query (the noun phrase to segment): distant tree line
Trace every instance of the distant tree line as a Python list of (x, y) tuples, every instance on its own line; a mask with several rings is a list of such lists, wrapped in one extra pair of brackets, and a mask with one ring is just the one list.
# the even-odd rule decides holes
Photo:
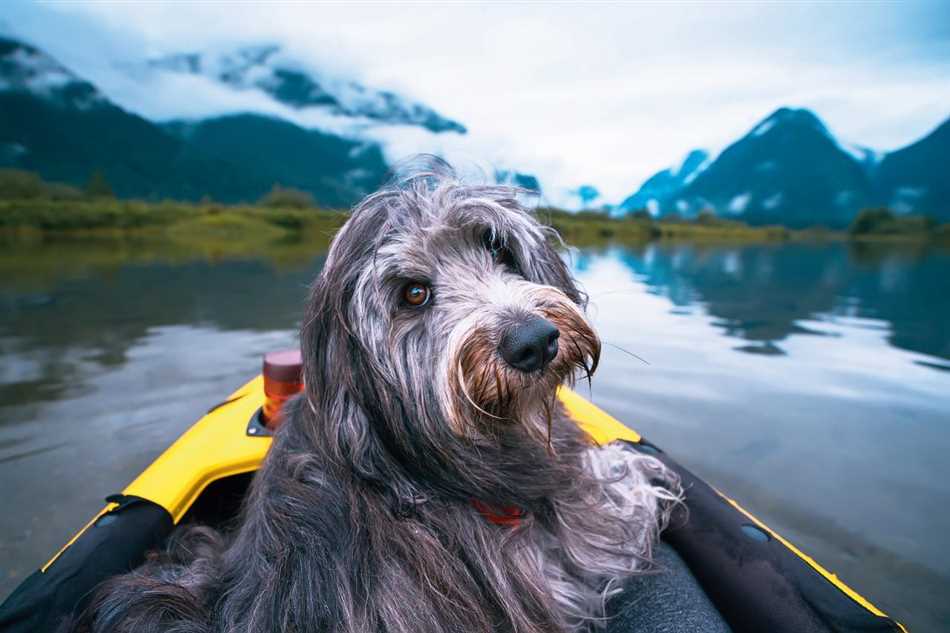
[[(640, 234), (653, 237), (676, 235), (703, 230), (725, 233), (764, 231), (776, 236), (787, 230), (780, 227), (751, 227), (741, 221), (719, 217), (712, 209), (704, 209), (694, 218), (688, 219), (674, 212), (656, 218), (646, 209), (633, 210), (619, 218), (612, 216), (609, 209), (588, 209), (573, 213), (558, 208), (541, 208), (537, 212), (556, 228), (567, 234), (580, 231), (593, 232), (603, 238), (624, 235)], [(114, 191), (102, 170), (94, 170), (82, 188), (62, 183), (45, 181), (36, 173), (15, 169), (0, 169), (0, 201), (31, 201), (28, 206), (14, 204), (14, 208), (20, 208), (20, 214), (43, 213), (45, 209), (71, 202), (82, 202), (90, 213), (96, 208), (113, 214), (132, 208), (116, 199)], [(865, 209), (858, 213), (848, 229), (848, 234), (854, 239), (900, 237), (950, 242), (950, 224), (938, 225), (931, 217), (897, 214), (885, 207)], [(272, 210), (301, 211), (318, 210), (314, 198), (309, 192), (275, 183), (270, 190), (253, 205), (261, 212)], [(220, 213), (223, 207), (206, 197), (195, 209), (209, 213)], [(589, 203), (594, 197), (593, 187), (577, 192)], [(287, 223), (296, 226), (305, 218), (297, 215), (288, 216)], [(191, 203), (175, 203), (168, 201), (160, 204), (176, 204), (183, 207), (196, 206)], [(8, 222), (0, 221), (0, 226), (14, 221), (11, 217)], [(118, 217), (108, 221), (121, 223)], [(53, 222), (47, 218), (42, 222)]]
[(849, 228), (849, 233), (853, 236), (893, 236), (927, 234), (935, 233), (938, 229), (938, 223), (932, 218), (927, 216), (911, 215), (898, 215), (886, 207), (863, 209), (854, 219)]
[[(940, 225), (934, 218), (923, 215), (901, 215), (885, 207), (862, 209), (852, 221), (847, 231), (848, 235), (854, 238), (871, 237), (908, 237), (940, 240), (945, 241), (950, 235), (950, 224)], [(656, 218), (645, 209), (637, 209), (629, 212), (623, 216), (626, 220), (647, 224), (673, 225), (688, 224), (720, 228), (749, 226), (741, 221), (719, 217), (712, 209), (704, 209), (694, 218), (688, 219), (675, 212), (667, 213)], [(824, 227), (813, 227), (810, 232), (828, 230)]]
[(9, 199), (32, 200), (38, 199), (61, 200), (74, 200), (104, 198), (115, 198), (112, 188), (101, 171), (97, 170), (92, 173), (85, 187), (81, 189), (71, 185), (57, 182), (47, 182), (35, 173), (23, 170), (13, 169), (0, 169), (0, 199)]
[[(39, 200), (72, 201), (106, 199), (115, 199), (115, 193), (102, 170), (94, 170), (90, 175), (84, 187), (80, 188), (64, 183), (46, 181), (34, 172), (16, 169), (0, 169), (0, 200)], [(297, 209), (313, 209), (318, 208), (313, 196), (309, 192), (275, 183), (270, 191), (257, 201), (257, 205), (272, 208)], [(206, 206), (214, 203), (207, 195), (200, 203)]]

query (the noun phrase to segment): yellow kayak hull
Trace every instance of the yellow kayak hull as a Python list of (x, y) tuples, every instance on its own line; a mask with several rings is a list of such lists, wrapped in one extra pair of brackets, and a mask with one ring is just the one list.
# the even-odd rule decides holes
[[(262, 376), (258, 376), (241, 387), (199, 420), (124, 489), (123, 497), (147, 500), (163, 508), (177, 525), (211, 484), (229, 477), (255, 471), (259, 468), (271, 443), (271, 438), (252, 422), (263, 403), (264, 397)], [(640, 435), (570, 389), (562, 388), (558, 396), (573, 419), (600, 445), (618, 439), (640, 444), (642, 440)], [(715, 490), (720, 497), (869, 614), (886, 619), (887, 615), (836, 576), (771, 529), (732, 499)], [(45, 574), (67, 550), (102, 517), (117, 508), (117, 502), (108, 504), (41, 568), (40, 573)], [(898, 630), (907, 631), (902, 625), (888, 619)]]

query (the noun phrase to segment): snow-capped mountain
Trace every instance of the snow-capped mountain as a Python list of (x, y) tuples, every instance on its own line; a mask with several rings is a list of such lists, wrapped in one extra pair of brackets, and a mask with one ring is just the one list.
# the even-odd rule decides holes
[(101, 171), (120, 197), (198, 199), (206, 195), (223, 202), (256, 201), (276, 183), (306, 190), (321, 204), (336, 207), (348, 206), (379, 185), (388, 168), (378, 144), (305, 128), (271, 116), (238, 114), (178, 123), (156, 123), (121, 108), (90, 83), (32, 45), (8, 38), (0, 38), (0, 166), (36, 171), (47, 180), (83, 185), (95, 171)]
[(709, 165), (710, 157), (706, 151), (698, 149), (690, 152), (679, 167), (665, 169), (648, 178), (636, 193), (623, 200), (619, 206), (618, 211), (624, 213), (644, 209), (655, 215), (668, 206), (672, 197), (693, 180)]
[(797, 227), (819, 224), (845, 227), (859, 209), (870, 203), (870, 183), (864, 167), (838, 143), (823, 123), (810, 110), (781, 108), (763, 120), (741, 139), (727, 148), (700, 174), (675, 197), (674, 205), (692, 215), (709, 206), (726, 216), (741, 216), (744, 220), (758, 224), (774, 223)]
[(734, 217), (753, 224), (780, 224), (792, 227), (822, 225), (841, 228), (847, 226), (861, 208), (877, 205), (887, 206), (899, 213), (927, 214), (941, 221), (950, 221), (950, 179), (946, 175), (946, 165), (950, 155), (950, 119), (919, 141), (897, 151), (883, 154), (862, 146), (839, 142), (815, 114), (805, 109), (781, 108), (764, 119), (712, 161), (692, 152), (679, 170), (669, 169), (656, 173), (620, 205), (624, 213), (646, 208), (655, 215), (678, 214), (693, 218), (705, 208), (725, 217)]
[(663, 196), (653, 196), (656, 211), (661, 215), (675, 212), (687, 217), (693, 217), (706, 208), (726, 217), (735, 217), (754, 224), (781, 224), (798, 227), (820, 224), (839, 227), (847, 225), (856, 212), (871, 202), (871, 188), (867, 168), (852, 155), (853, 148), (843, 148), (814, 113), (804, 109), (781, 108), (764, 119), (702, 169), (697, 169), (677, 183), (671, 179), (660, 192)]
[(467, 130), (462, 124), (441, 115), (425, 105), (405, 99), (390, 91), (373, 89), (351, 80), (332, 76), (309, 68), (288, 56), (276, 45), (245, 46), (232, 52), (222, 54), (204, 53), (182, 53), (148, 60), (147, 65), (153, 71), (204, 76), (238, 90), (254, 90), (263, 92), (282, 104), (298, 110), (313, 108), (338, 116), (366, 119), (374, 123), (419, 126), (434, 132), (453, 132), (464, 134)]

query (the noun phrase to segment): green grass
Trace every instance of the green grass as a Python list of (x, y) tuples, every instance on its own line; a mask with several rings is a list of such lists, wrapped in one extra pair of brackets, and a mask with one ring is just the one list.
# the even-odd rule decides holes
[[(163, 234), (171, 239), (189, 242), (243, 240), (264, 241), (282, 239), (294, 234), (322, 229), (331, 233), (347, 219), (344, 212), (311, 208), (279, 208), (256, 205), (238, 205), (228, 206), (210, 203), (122, 201), (109, 198), (70, 200), (33, 199), (0, 200), (0, 231), (7, 233), (68, 233), (72, 235), (103, 235), (131, 233)], [(618, 219), (594, 212), (569, 213), (561, 209), (538, 209), (539, 218), (556, 229), (566, 241), (582, 245), (611, 241), (638, 242), (656, 239), (770, 240), (786, 239), (788, 231), (777, 227), (753, 227), (725, 220), (668, 223), (629, 218)]]
[(0, 200), (0, 232), (8, 235), (52, 234), (61, 233), (74, 235), (166, 234), (169, 238), (193, 241), (197, 239), (277, 239), (316, 228), (336, 230), (347, 218), (343, 212), (315, 209), (280, 208), (246, 205), (225, 206), (211, 203), (121, 201), (109, 198), (75, 200), (52, 200), (46, 199)]
[(642, 242), (654, 240), (723, 241), (782, 241), (790, 238), (793, 232), (783, 227), (772, 226), (754, 227), (738, 222), (705, 215), (694, 221), (656, 221), (650, 218), (630, 216), (617, 218), (598, 212), (586, 212), (572, 213), (556, 209), (539, 209), (539, 218), (555, 228), (567, 242), (581, 246), (596, 245), (612, 241), (623, 242)]
[[(96, 196), (54, 183), (45, 183), (32, 173), (0, 169), (0, 238), (25, 240), (47, 235), (67, 235), (71, 237), (119, 237), (133, 235), (159, 237), (205, 252), (234, 253), (257, 249), (272, 242), (307, 239), (325, 241), (346, 221), (346, 212), (315, 208), (308, 193), (276, 187), (256, 204), (221, 205), (210, 201), (199, 202), (119, 200), (109, 196)], [(705, 212), (691, 220), (669, 218), (656, 221), (643, 211), (617, 219), (598, 211), (569, 212), (554, 208), (541, 208), (536, 211), (540, 220), (556, 229), (566, 242), (580, 246), (597, 246), (613, 242), (638, 243), (656, 240), (727, 242), (755, 242), (851, 240), (858, 241), (902, 241), (950, 244), (950, 225), (939, 226), (927, 218), (899, 217), (885, 209), (868, 209), (859, 214), (849, 231), (833, 231), (820, 226), (796, 231), (779, 226), (754, 227)]]
[(662, 239), (740, 241), (783, 241), (789, 239), (794, 232), (782, 226), (770, 226), (754, 227), (741, 223), (725, 220), (707, 224), (697, 222), (657, 223)]
[(169, 226), (165, 234), (171, 239), (183, 243), (195, 243), (199, 245), (217, 245), (267, 243), (286, 238), (292, 229), (281, 226), (252, 215), (232, 212), (200, 215), (179, 221)]

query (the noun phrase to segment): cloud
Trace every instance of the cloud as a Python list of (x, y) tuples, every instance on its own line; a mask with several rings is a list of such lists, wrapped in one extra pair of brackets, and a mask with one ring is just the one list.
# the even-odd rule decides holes
[(0, 16), (76, 71), (89, 77), (110, 97), (149, 116), (194, 114), (240, 107), (231, 96), (201, 83), (150, 86), (146, 91), (115, 69), (118, 60), (268, 41), (280, 42), (288, 52), (314, 68), (345, 76), (419, 100), (470, 128), (469, 137), (437, 136), (405, 128), (376, 130), (391, 156), (442, 149), (452, 158), (483, 164), (500, 164), (537, 174), (553, 202), (570, 201), (568, 192), (583, 183), (595, 184), (607, 200), (620, 201), (656, 170), (679, 161), (694, 146), (718, 150), (781, 105), (812, 107), (841, 139), (888, 151), (917, 139), (946, 118), (950, 101), (950, 11), (944, 3), (891, 4), (655, 5), (403, 4), (399, 5), (152, 3), (7, 4)]

